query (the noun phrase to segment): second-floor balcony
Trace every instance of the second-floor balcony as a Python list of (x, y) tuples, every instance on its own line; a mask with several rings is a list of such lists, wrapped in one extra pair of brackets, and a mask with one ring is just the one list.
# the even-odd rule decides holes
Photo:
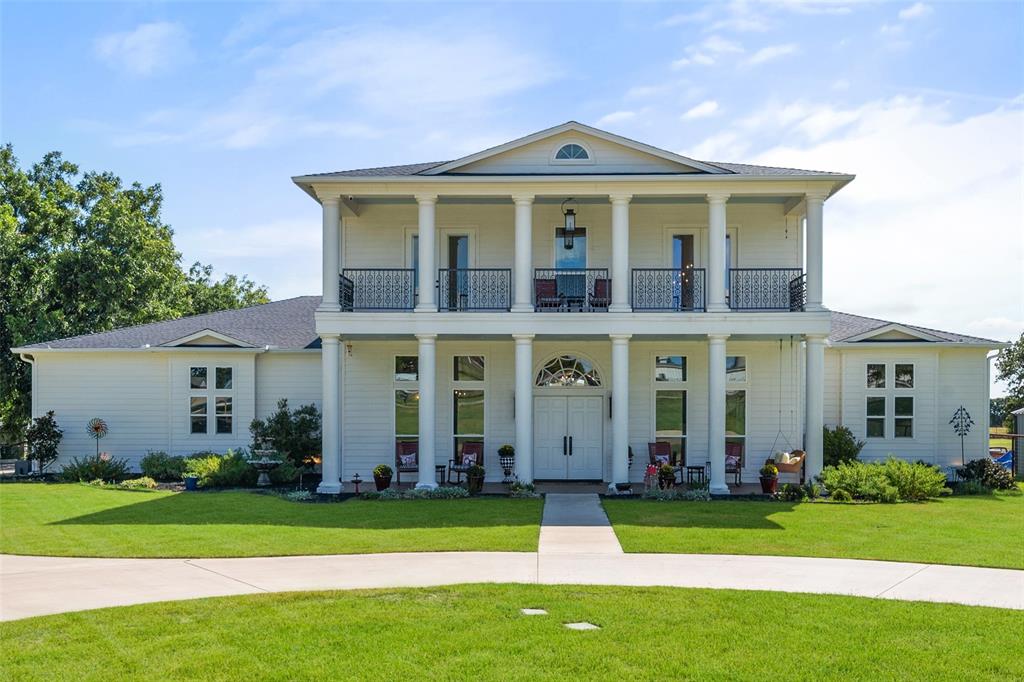
[[(532, 300), (536, 313), (607, 312), (611, 303), (612, 281), (607, 268), (538, 268), (534, 270)], [(806, 279), (802, 270), (794, 268), (734, 268), (727, 271), (726, 298), (730, 311), (775, 312), (803, 312), (806, 302)], [(702, 268), (635, 268), (631, 270), (630, 301), (633, 312), (704, 312), (707, 308), (707, 271)], [(340, 308), (346, 312), (412, 311), (418, 303), (417, 274), (413, 268), (356, 268), (343, 270), (339, 280)], [(513, 297), (512, 272), (511, 268), (457, 268), (439, 270), (435, 285), (437, 308), (440, 312), (500, 312), (510, 310)]]

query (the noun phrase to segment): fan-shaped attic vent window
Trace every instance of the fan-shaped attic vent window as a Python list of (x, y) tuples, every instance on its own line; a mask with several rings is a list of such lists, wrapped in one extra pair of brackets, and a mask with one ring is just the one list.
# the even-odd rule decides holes
[(586, 160), (590, 158), (587, 150), (580, 145), (575, 143), (570, 143), (562, 146), (557, 152), (555, 156), (555, 160)]

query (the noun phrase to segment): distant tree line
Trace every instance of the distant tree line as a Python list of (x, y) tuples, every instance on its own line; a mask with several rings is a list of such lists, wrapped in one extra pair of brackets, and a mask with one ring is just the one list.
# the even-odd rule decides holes
[(0, 443), (20, 440), (29, 421), (31, 401), (30, 367), (11, 353), (11, 348), (47, 340), (268, 302), (267, 290), (243, 276), (228, 275), (215, 282), (212, 266), (196, 262), (184, 270), (181, 255), (173, 245), (173, 230), (160, 219), (163, 194), (159, 184), (146, 187), (136, 182), (127, 187), (113, 172), (80, 172), (78, 166), (64, 159), (59, 152), (50, 152), (28, 169), (20, 168), (11, 144), (0, 147)]

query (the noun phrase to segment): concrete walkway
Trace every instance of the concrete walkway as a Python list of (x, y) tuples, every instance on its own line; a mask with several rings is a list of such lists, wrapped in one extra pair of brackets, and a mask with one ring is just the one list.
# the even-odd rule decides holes
[(661, 554), (624, 554), (595, 494), (548, 494), (544, 510), (538, 552), (447, 552), (220, 559), (94, 559), (0, 555), (0, 620), (141, 603), (266, 592), (393, 587), (423, 587), (465, 583), (507, 583), (662, 586), (816, 593), (987, 606), (1024, 610), (1024, 571), (861, 560), (760, 556)]
[(540, 555), (614, 554), (621, 555), (623, 551), (597, 495), (593, 494), (562, 494), (548, 493), (545, 498), (538, 549)]

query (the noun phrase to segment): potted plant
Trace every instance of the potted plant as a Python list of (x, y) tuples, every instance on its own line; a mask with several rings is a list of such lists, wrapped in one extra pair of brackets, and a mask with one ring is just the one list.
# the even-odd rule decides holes
[(760, 481), (763, 494), (775, 494), (777, 488), (778, 478), (778, 469), (774, 462), (769, 460), (760, 468)]
[(503, 483), (510, 484), (514, 481), (512, 477), (515, 459), (515, 450), (513, 446), (509, 444), (505, 444), (498, 449), (499, 463), (503, 471)]
[(467, 480), (467, 489), (470, 494), (476, 494), (481, 492), (484, 480), (485, 472), (484, 467), (477, 464), (473, 464), (466, 470)]
[(671, 465), (666, 463), (661, 465), (658, 470), (658, 477), (659, 487), (662, 489), (666, 489), (674, 487), (675, 483), (675, 470)]
[(390, 487), (393, 474), (392, 468), (385, 464), (378, 464), (373, 470), (373, 475), (375, 486), (377, 491), (382, 491), (387, 489)]

